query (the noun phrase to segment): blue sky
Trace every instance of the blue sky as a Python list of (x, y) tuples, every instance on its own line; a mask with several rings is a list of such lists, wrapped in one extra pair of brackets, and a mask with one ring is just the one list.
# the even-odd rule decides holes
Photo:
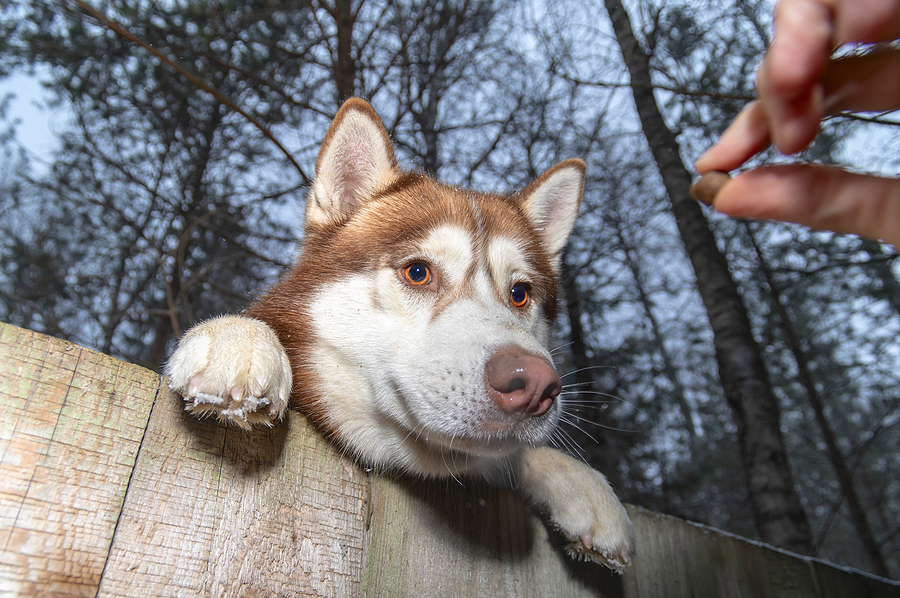
[(66, 120), (66, 112), (61, 110), (51, 110), (46, 107), (47, 92), (40, 86), (40, 75), (21, 75), (15, 74), (0, 81), (0, 99), (10, 94), (14, 94), (7, 117), (10, 121), (17, 121), (17, 136), (19, 140), (37, 160), (35, 166), (45, 162), (39, 158), (48, 158), (57, 145), (56, 134)]

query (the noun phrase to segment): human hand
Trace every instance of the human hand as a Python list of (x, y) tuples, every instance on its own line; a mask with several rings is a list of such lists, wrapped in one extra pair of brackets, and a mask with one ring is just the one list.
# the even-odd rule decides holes
[[(863, 55), (832, 59), (832, 49), (845, 43), (900, 40), (900, 0), (781, 0), (775, 14), (775, 38), (758, 71), (758, 99), (747, 106), (717, 141), (695, 164), (697, 172), (730, 171), (772, 144), (787, 155), (802, 150), (813, 140), (823, 117), (849, 111), (886, 111), (900, 108), (900, 50), (884, 47)], [(900, 182), (814, 165), (786, 165), (761, 168), (741, 174), (727, 183), (715, 197), (714, 207), (727, 215), (742, 217), (783, 220), (801, 223), (815, 228), (857, 233), (900, 245)]]

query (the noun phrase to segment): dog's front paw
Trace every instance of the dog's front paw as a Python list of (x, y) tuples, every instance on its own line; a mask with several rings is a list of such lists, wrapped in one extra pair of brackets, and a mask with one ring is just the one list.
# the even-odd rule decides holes
[(592, 561), (606, 566), (621, 574), (630, 565), (634, 550), (634, 527), (623, 506), (613, 494), (602, 474), (592, 470), (589, 475), (597, 479), (581, 481), (586, 492), (579, 497), (569, 501), (562, 501), (551, 513), (553, 524), (570, 540), (566, 550), (573, 558)]
[(214, 415), (221, 421), (229, 421), (245, 428), (258, 423), (271, 426), (276, 419), (281, 419), (287, 406), (291, 385), (291, 369), (287, 355), (272, 329), (261, 321), (241, 316), (221, 316), (194, 326), (185, 334), (165, 368), (169, 387), (184, 398), (187, 410), (200, 417)]
[(568, 540), (567, 552), (574, 558), (592, 561), (606, 566), (621, 574), (630, 565), (634, 552), (635, 534), (633, 525), (624, 508), (603, 475), (585, 464), (548, 447), (525, 450), (521, 459), (519, 488), (538, 508), (545, 511), (551, 522)]

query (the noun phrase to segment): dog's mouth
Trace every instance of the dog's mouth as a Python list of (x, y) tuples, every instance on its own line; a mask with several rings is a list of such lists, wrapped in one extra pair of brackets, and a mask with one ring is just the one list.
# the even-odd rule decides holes
[(440, 429), (431, 429), (423, 425), (415, 435), (418, 440), (431, 447), (439, 447), (443, 449), (481, 456), (501, 456), (510, 454), (524, 446), (542, 444), (548, 439), (556, 421), (555, 408), (540, 416), (513, 416), (503, 413), (497, 413), (477, 418), (473, 421), (465, 420), (445, 423)]
[(468, 455), (483, 457), (500, 458), (514, 453), (523, 446), (523, 441), (517, 437), (506, 434), (497, 434), (473, 436), (448, 436), (441, 434), (427, 434), (418, 437), (424, 444), (433, 450), (438, 449), (442, 452), (446, 451)]
[(505, 413), (498, 413), (472, 426), (473, 435), (478, 438), (485, 438), (490, 441), (499, 440), (506, 440), (518, 442), (541, 441), (545, 435), (540, 432), (546, 427), (544, 420), (554, 420), (554, 411), (551, 406), (548, 410), (537, 416), (522, 415), (518, 414), (512, 415)]

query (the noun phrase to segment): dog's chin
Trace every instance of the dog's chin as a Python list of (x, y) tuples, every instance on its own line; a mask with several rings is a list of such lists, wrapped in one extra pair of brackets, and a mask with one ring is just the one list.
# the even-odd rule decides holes
[(438, 434), (432, 434), (425, 437), (420, 437), (420, 441), (426, 445), (428, 450), (434, 451), (449, 452), (487, 458), (498, 459), (507, 457), (515, 453), (528, 443), (515, 438), (499, 438), (449, 437)]
[(420, 430), (416, 437), (431, 449), (440, 449), (482, 457), (495, 458), (506, 457), (515, 453), (524, 447), (544, 444), (549, 436), (549, 431), (535, 422), (518, 422), (514, 424), (499, 422), (486, 422), (473, 427), (466, 427), (452, 432)]

